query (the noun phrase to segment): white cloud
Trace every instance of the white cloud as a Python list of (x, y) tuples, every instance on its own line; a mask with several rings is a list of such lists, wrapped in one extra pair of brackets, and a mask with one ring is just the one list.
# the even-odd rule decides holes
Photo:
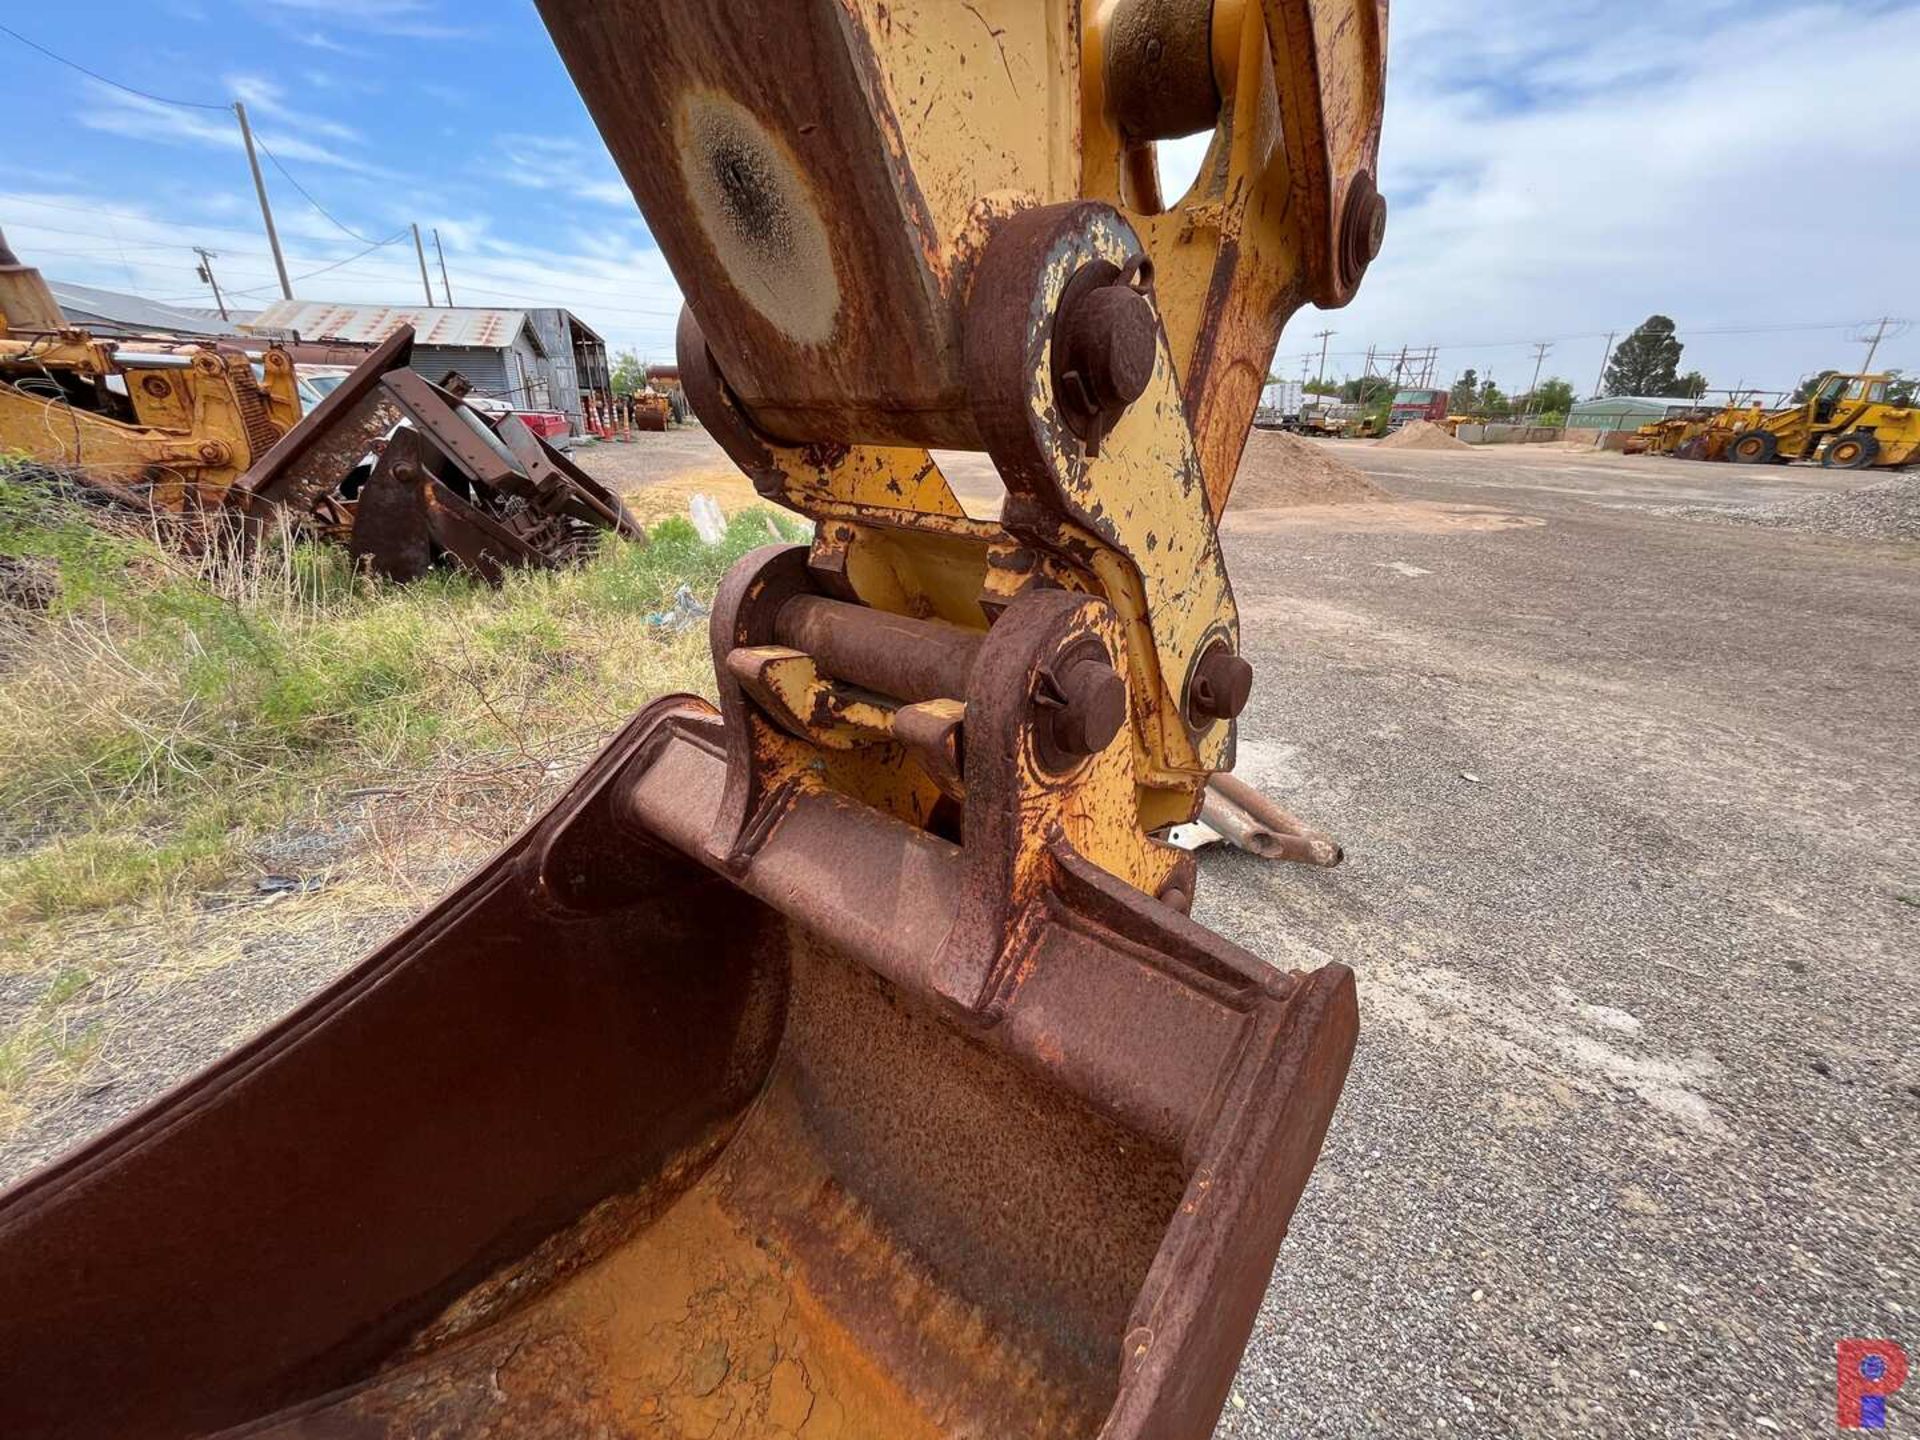
[[(1858, 8), (1822, 4), (1633, 6), (1576, 0), (1550, 8), (1517, 0), (1399, 0), (1394, 9), (1381, 182), (1394, 206), (1386, 248), (1351, 308), (1326, 317), (1306, 312), (1282, 342), (1283, 355), (1298, 356), (1311, 329), (1336, 328), (1335, 350), (1441, 343), (1440, 371), (1448, 378), (1469, 364), (1517, 389), (1531, 376), (1530, 340), (1561, 337), (1546, 364), (1584, 391), (1595, 382), (1606, 330), (1632, 326), (1656, 311), (1674, 316), (1687, 347), (1681, 368), (1702, 368), (1714, 384), (1791, 385), (1805, 370), (1863, 359), (1844, 329), (1715, 336), (1709, 330), (1859, 319), (1914, 306), (1914, 276), (1920, 253), (1920, 90), (1910, 75), (1920, 48), (1920, 4)], [(1920, 368), (1920, 347), (1909, 341), (1880, 360)]]
[(600, 204), (633, 210), (634, 198), (597, 139), (588, 143), (566, 137), (506, 134), (495, 137), (495, 154), (485, 168), (486, 175), (529, 189), (558, 192)]
[(356, 47), (347, 45), (320, 31), (295, 32), (293, 36), (296, 43), (328, 53), (354, 57), (362, 57), (367, 53)]
[[(127, 93), (90, 80), (85, 82), (94, 99), (74, 116), (86, 128), (135, 140), (239, 152), (245, 148), (235, 119), (218, 111), (180, 108)], [(345, 143), (357, 137), (350, 127), (284, 109), (268, 102), (272, 127), (254, 126), (256, 138), (284, 162), (310, 163), (375, 178), (396, 178), (392, 170), (345, 152), (340, 146), (320, 143), (325, 138)], [(272, 94), (270, 87), (256, 90), (256, 94)], [(255, 95), (244, 95), (251, 108)]]
[[(1531, 373), (1531, 340), (1555, 340), (1545, 371), (1591, 387), (1606, 330), (1628, 328), (1656, 310), (1675, 316), (1687, 348), (1682, 368), (1703, 368), (1716, 384), (1790, 385), (1805, 370), (1860, 358), (1843, 328), (1740, 335), (1709, 331), (1920, 313), (1912, 285), (1920, 250), (1920, 88), (1909, 75), (1920, 46), (1920, 0), (1875, 0), (1848, 8), (1821, 0), (1690, 0), (1658, 7), (1591, 0), (1394, 0), (1382, 184), (1393, 204), (1387, 247), (1353, 307), (1298, 316), (1281, 346), (1287, 374), (1318, 328), (1335, 328), (1333, 368), (1357, 369), (1365, 347), (1439, 344), (1445, 378), (1469, 365), (1518, 389)], [(315, 95), (237, 76), (265, 141), (335, 213), (369, 235), (387, 235), (412, 218), (441, 226), (457, 298), (466, 304), (565, 303), (617, 342), (665, 355), (679, 297), (618, 173), (593, 135), (512, 134), (446, 152), (468, 156), (422, 182), (382, 170), (384, 139), (318, 113)], [(465, 14), (422, 0), (264, 0), (307, 51), (349, 49), (331, 36), (419, 35)], [(227, 242), (237, 290), (272, 284), (244, 181), (225, 197), (149, 196), (159, 213), (214, 222), (202, 231), (114, 224), (122, 239)], [(77, 117), (86, 125), (143, 140), (238, 151), (236, 127), (222, 114), (156, 107), (100, 90)], [(414, 301), (420, 284), (409, 246), (398, 246), (301, 285), (317, 298)], [(296, 274), (358, 250), (269, 174)], [(126, 263), (159, 296), (187, 291), (166, 251), (128, 251)], [(535, 208), (591, 220), (548, 248), (521, 242)], [(1920, 325), (1891, 342), (1881, 361), (1920, 370)], [(127, 285), (117, 256), (100, 284)], [(62, 261), (47, 268), (75, 281), (88, 278)]]
[(473, 27), (450, 23), (441, 18), (439, 7), (424, 0), (265, 0), (266, 6), (293, 14), (320, 17), (337, 26), (402, 38), (447, 39), (481, 33)]
[[(0, 210), (9, 240), (22, 259), (55, 278), (185, 303), (212, 305), (211, 293), (195, 279), (192, 244), (216, 251), (215, 269), (233, 307), (253, 309), (280, 297), (258, 217), (245, 207), (200, 207), (192, 195), (166, 197), (164, 219), (142, 207), (76, 190), (0, 190)], [(437, 295), (440, 279), (429, 232), (440, 229), (456, 301), (469, 306), (565, 305), (619, 347), (631, 347), (650, 359), (670, 360), (680, 292), (639, 222), (584, 230), (553, 245), (529, 245), (495, 235), (488, 217), (423, 213), (420, 220)], [(304, 299), (416, 304), (423, 298), (410, 237), (321, 275), (308, 273), (350, 258), (365, 248), (340, 235), (309, 211), (276, 215), (297, 295)]]
[(298, 109), (285, 102), (283, 89), (271, 80), (258, 76), (238, 74), (224, 76), (224, 84), (250, 108), (250, 119), (255, 115), (265, 117), (309, 135), (323, 136), (351, 144), (360, 144), (364, 138), (357, 129), (327, 117)]

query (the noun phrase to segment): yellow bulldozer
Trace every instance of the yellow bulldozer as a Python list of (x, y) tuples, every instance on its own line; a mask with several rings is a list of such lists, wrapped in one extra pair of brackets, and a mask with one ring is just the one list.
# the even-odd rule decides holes
[[(548, 814), (455, 892), (274, 1028), (0, 1199), (0, 1432), (36, 1436), (643, 1436), (674, 1440), (1202, 1440), (1212, 1432), (1341, 1090), (1359, 1023), (1350, 970), (1281, 971), (1190, 920), (1196, 864), (1168, 835), (1200, 812), (1254, 686), (1218, 529), (1282, 326), (1302, 304), (1347, 304), (1383, 242), (1386, 207), (1374, 184), (1386, 47), (1379, 0), (897, 0), (881, 7), (830, 0), (541, 0), (540, 12), (684, 293), (677, 364), (692, 410), (764, 497), (813, 521), (811, 542), (750, 553), (720, 587), (709, 630), (719, 704), (670, 695), (637, 714)], [(1008, 492), (997, 515), (970, 515), (933, 452), (984, 451)], [(1198, 181), (1181, 197), (1161, 194), (1155, 145), (1194, 132), (1212, 136)]]
[(80, 476), (90, 486), (160, 514), (189, 520), (222, 507), (233, 484), (301, 418), (294, 366), (284, 350), (271, 346), (258, 361), (237, 347), (163, 339), (107, 341), (70, 325), (38, 270), (21, 263), (0, 235), (0, 450), (20, 453)]

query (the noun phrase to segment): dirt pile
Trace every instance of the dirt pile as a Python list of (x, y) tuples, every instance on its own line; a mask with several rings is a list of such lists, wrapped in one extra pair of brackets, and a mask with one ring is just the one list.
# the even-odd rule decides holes
[(1267, 510), (1300, 506), (1370, 503), (1386, 497), (1363, 473), (1312, 442), (1282, 431), (1256, 430), (1250, 435), (1229, 500), (1230, 511)]
[(1374, 442), (1379, 447), (1401, 449), (1441, 450), (1465, 450), (1473, 448), (1430, 421), (1421, 420), (1410, 423), (1389, 435)]

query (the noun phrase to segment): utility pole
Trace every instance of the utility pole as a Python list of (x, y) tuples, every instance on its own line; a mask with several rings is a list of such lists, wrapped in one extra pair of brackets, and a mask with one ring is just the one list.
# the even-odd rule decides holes
[(217, 257), (215, 253), (198, 246), (193, 249), (200, 258), (198, 269), (199, 277), (211, 286), (218, 310), (223, 321), (230, 321), (230, 316), (212, 268), (211, 262)]
[(1534, 346), (1536, 364), (1528, 394), (1528, 414), (1536, 413), (1536, 401), (1539, 374), (1546, 354), (1552, 347), (1551, 342), (1536, 342)]
[(454, 302), (451, 294), (450, 283), (448, 279), (444, 253), (437, 227), (433, 227), (433, 233), (446, 302), (447, 306), (451, 308)]
[(1310, 362), (1310, 357), (1303, 354), (1301, 362), (1302, 369), (1301, 382), (1300, 381), (1304, 395), (1305, 388), (1308, 378), (1308, 369)]
[(1604, 385), (1604, 378), (1607, 365), (1610, 358), (1614, 340), (1617, 332), (1609, 331), (1607, 335), (1599, 370), (1597, 374), (1595, 387), (1591, 398), (1599, 399)]
[(424, 253), (422, 238), (417, 223), (411, 225), (421, 278), (428, 308), (434, 306), (435, 302), (431, 289)]
[(292, 300), (293, 293), (270, 207), (267, 191), (257, 157), (253, 138), (244, 104), (236, 100), (233, 107), (238, 120), (259, 203), (283, 298)]
[(1874, 359), (1878, 348), (1891, 322), (1890, 317), (1882, 317), (1877, 323), (1877, 329), (1868, 344), (1868, 352), (1866, 360), (1863, 366), (1863, 373), (1871, 373)]
[(1317, 378), (1324, 383), (1326, 372), (1326, 362), (1328, 341), (1336, 332), (1329, 329), (1316, 333), (1316, 338), (1321, 338), (1322, 346), (1319, 369)]

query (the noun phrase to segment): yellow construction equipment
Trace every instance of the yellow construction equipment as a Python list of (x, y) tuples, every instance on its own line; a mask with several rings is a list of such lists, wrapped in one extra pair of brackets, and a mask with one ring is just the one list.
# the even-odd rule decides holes
[(1627, 443), (1624, 453), (1659, 455), (1698, 460), (1722, 460), (1726, 458), (1726, 445), (1736, 430), (1758, 419), (1762, 412), (1758, 406), (1729, 405), (1724, 407), (1702, 407), (1671, 414), (1661, 420), (1638, 427)]
[(634, 428), (642, 431), (663, 432), (668, 429), (671, 417), (671, 408), (668, 396), (649, 386), (633, 393), (630, 397), (634, 419)]
[[(715, 597), (710, 634), (720, 706), (669, 696), (638, 715), (547, 816), (447, 899), (278, 1027), (0, 1200), (0, 1430), (43, 1435), (530, 1435), (1197, 1440), (1211, 1433), (1340, 1091), (1358, 1026), (1350, 972), (1282, 973), (1189, 920), (1195, 864), (1164, 835), (1199, 812), (1253, 685), (1217, 530), (1282, 325), (1302, 303), (1346, 304), (1381, 244), (1386, 209), (1375, 187), (1386, 12), (1375, 0), (803, 0), (543, 0), (542, 15), (685, 294), (678, 367), (692, 409), (765, 497), (813, 520), (812, 542), (748, 555)], [(985, 451), (1008, 492), (994, 518), (967, 514), (931, 450)], [(1159, 193), (1156, 143), (1211, 132), (1199, 179), (1182, 197)], [(1275, 816), (1303, 859), (1339, 856)]]
[(70, 325), (38, 271), (19, 262), (0, 236), (0, 450), (16, 451), (76, 474), (88, 484), (165, 515), (191, 519), (221, 507), (235, 481), (301, 418), (294, 366), (284, 350), (271, 346), (258, 361), (237, 347), (171, 340), (104, 340)]
[(1844, 374), (1827, 371), (1813, 384), (1806, 400), (1768, 411), (1756, 401), (1674, 416), (1639, 428), (1630, 451), (1690, 459), (1756, 464), (1817, 460), (1827, 468), (1900, 468), (1920, 456), (1920, 407), (1889, 402), (1898, 377), (1890, 374)]
[(1818, 459), (1829, 468), (1901, 467), (1920, 455), (1920, 408), (1888, 404), (1888, 394), (1898, 377), (1886, 374), (1828, 374), (1818, 379), (1805, 401), (1734, 422), (1724, 450), (1729, 461), (1750, 464)]

